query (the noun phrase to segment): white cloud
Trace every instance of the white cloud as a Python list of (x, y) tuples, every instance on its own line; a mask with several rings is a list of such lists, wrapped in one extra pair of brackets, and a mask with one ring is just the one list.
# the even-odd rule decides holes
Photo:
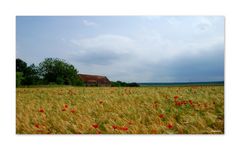
[(101, 35), (94, 37), (87, 38), (83, 38), (79, 40), (71, 40), (71, 42), (79, 47), (79, 51), (84, 51), (88, 52), (93, 51), (110, 51), (119, 54), (126, 53), (130, 53), (130, 51), (134, 50), (135, 46), (135, 41), (132, 39), (128, 37), (118, 35), (114, 35), (106, 34), (105, 35)]
[[(79, 58), (76, 62), (83, 72), (90, 73), (97, 73), (107, 75), (112, 80), (137, 81), (176, 81), (185, 80), (190, 77), (186, 75), (196, 72), (201, 74), (201, 69), (203, 70), (215, 70), (215, 72), (221, 72), (221, 66), (223, 61), (221, 55), (223, 54), (224, 46), (224, 34), (221, 28), (218, 28), (220, 34), (215, 34), (215, 31), (218, 21), (205, 17), (197, 18), (193, 21), (189, 21), (185, 22), (176, 18), (172, 17), (167, 20), (167, 24), (162, 24), (162, 28), (167, 28), (166, 32), (158, 27), (151, 28), (147, 26), (133, 36), (120, 35), (114, 34), (101, 34), (91, 37), (83, 37), (85, 38), (71, 40), (71, 43), (76, 47), (76, 51), (72, 55)], [(206, 78), (209, 75), (205, 72), (206, 76), (196, 75), (199, 81)], [(212, 65), (208, 65), (210, 69), (202, 69), (202, 63), (204, 66), (208, 63)], [(153, 17), (146, 19), (153, 20), (162, 18)], [(220, 75), (212, 71), (212, 72), (212, 76)], [(210, 61), (215, 59), (216, 56), (219, 61)], [(171, 70), (179, 70), (175, 72)], [(187, 71), (188, 68), (191, 71)], [(187, 72), (185, 74), (181, 72)], [(181, 77), (177, 74), (182, 75)]]
[[(77, 40), (71, 40), (71, 43), (77, 46), (77, 50), (71, 55), (79, 56), (78, 55), (91, 57), (97, 59), (107, 59), (104, 61), (108, 62), (108, 59), (113, 59), (113, 58), (117, 61), (112, 63), (117, 63), (118, 57), (128, 57), (127, 63), (137, 64), (138, 62), (145, 63), (157, 63), (162, 62), (184, 56), (185, 55), (191, 55), (193, 56), (213, 50), (217, 49), (214, 47), (224, 47), (224, 37), (220, 36), (216, 36), (208, 37), (197, 39), (183, 39), (175, 40), (164, 38), (159, 34), (155, 33), (157, 34), (152, 34), (142, 35), (138, 37), (132, 38), (125, 36), (115, 35), (111, 34), (100, 35), (93, 37), (88, 38), (84, 38)], [(91, 56), (95, 54), (100, 56), (98, 57)], [(89, 61), (92, 59), (83, 59)], [(126, 62), (121, 62), (122, 65)]]

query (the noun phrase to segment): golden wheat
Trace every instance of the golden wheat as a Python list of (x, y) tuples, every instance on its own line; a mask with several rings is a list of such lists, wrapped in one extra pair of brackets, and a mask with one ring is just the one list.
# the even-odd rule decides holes
[(104, 134), (224, 134), (224, 86), (204, 86), (192, 87), (188, 87), (138, 87), (134, 88), (118, 87), (70, 87), (40, 88), (17, 88), (16, 99), (16, 130), (17, 134)]

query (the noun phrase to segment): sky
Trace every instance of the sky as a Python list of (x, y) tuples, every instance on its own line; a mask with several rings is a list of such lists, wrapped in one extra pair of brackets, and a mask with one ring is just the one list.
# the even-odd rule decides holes
[(225, 47), (224, 38), (225, 21), (223, 16), (16, 16), (16, 57), (22, 59), (30, 65), (33, 64), (37, 65), (46, 58), (60, 58), (73, 65), (81, 74), (94, 74), (107, 76), (111, 81), (115, 81), (119, 80), (127, 82), (193, 82), (220, 81), (224, 81), (224, 51)]

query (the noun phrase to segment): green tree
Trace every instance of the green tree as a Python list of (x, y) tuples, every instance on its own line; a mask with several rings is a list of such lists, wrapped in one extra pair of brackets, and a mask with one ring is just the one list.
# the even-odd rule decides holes
[[(36, 68), (34, 64), (33, 64), (29, 66), (27, 66), (27, 63), (22, 60), (18, 58), (16, 60), (16, 70), (17, 77), (22, 77), (21, 78), (20, 83), (22, 85), (30, 85), (37, 84), (39, 81), (38, 71), (37, 66)], [(17, 85), (19, 82), (19, 81), (17, 81)], [(18, 78), (17, 78), (17, 80), (20, 79)], [(20, 74), (21, 71), (21, 76)]]
[(19, 87), (20, 86), (23, 79), (24, 79), (23, 74), (22, 72), (16, 72), (16, 86)]
[(34, 66), (36, 65), (33, 64), (29, 66), (25, 69), (24, 73), (24, 77), (23, 84), (26, 85), (34, 85), (39, 84), (39, 80), (40, 80), (38, 73), (38, 68)]
[(25, 72), (25, 71), (27, 67), (27, 63), (22, 60), (18, 58), (16, 60), (16, 71), (19, 72)]
[(140, 87), (140, 85), (138, 83), (134, 82), (130, 83), (128, 83), (128, 86), (131, 87)]
[(72, 85), (80, 85), (80, 79), (77, 74), (78, 72), (73, 65), (66, 63), (64, 60), (56, 58), (46, 58), (44, 61), (39, 64), (39, 70), (41, 79), (42, 78), (44, 82), (48, 84), (51, 83), (61, 84)]

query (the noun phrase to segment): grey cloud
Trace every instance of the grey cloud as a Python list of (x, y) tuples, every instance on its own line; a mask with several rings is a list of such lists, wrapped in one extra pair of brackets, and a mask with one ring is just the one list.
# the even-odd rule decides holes
[(115, 62), (119, 61), (123, 59), (125, 59), (131, 55), (123, 54), (125, 53), (119, 54), (113, 51), (105, 50), (101, 50), (97, 49), (99, 50), (92, 50), (88, 52), (85, 52), (74, 55), (73, 58), (76, 62), (81, 63), (95, 65), (109, 65)]
[(132, 50), (135, 48), (134, 41), (128, 37), (116, 35), (110, 35), (106, 34), (108, 35), (101, 35), (93, 37), (87, 38), (83, 38), (79, 40), (71, 40), (71, 43), (77, 48), (75, 52), (73, 53), (72, 53), (74, 60), (81, 63), (99, 65), (109, 65), (116, 62), (125, 60), (133, 55)]
[[(204, 46), (198, 50), (198, 53), (191, 53), (190, 50), (182, 50), (181, 55), (176, 55), (175, 57), (165, 58), (161, 56), (158, 61), (154, 58), (157, 61), (152, 61), (152, 57), (141, 57), (141, 59), (136, 59), (137, 53), (119, 53), (116, 51), (112, 51), (109, 49), (89, 49), (89, 51), (83, 51), (77, 55), (73, 56), (78, 63), (82, 63), (88, 65), (96, 65), (109, 66), (108, 70), (103, 71), (105, 75), (109, 75), (109, 78), (113, 80), (119, 80), (131, 82), (172, 82), (195, 81), (203, 81), (224, 80), (224, 44), (218, 41), (217, 44), (210, 44), (213, 46)], [(155, 56), (160, 54), (158, 52)], [(116, 62), (119, 65), (115, 65)], [(94, 70), (94, 66), (92, 69)]]
[(160, 78), (163, 77), (165, 81), (167, 79), (164, 77), (168, 77), (170, 80), (177, 81), (201, 81), (220, 80), (224, 80), (224, 50), (222, 49), (220, 50), (216, 50), (203, 53), (199, 55), (194, 56), (192, 55), (183, 55), (182, 57), (174, 59), (168, 60), (166, 60), (162, 65), (162, 62), (157, 64), (149, 65), (148, 64), (149, 68), (146, 69), (150, 71), (151, 73), (152, 71), (152, 79), (158, 79), (159, 81), (163, 80)]

